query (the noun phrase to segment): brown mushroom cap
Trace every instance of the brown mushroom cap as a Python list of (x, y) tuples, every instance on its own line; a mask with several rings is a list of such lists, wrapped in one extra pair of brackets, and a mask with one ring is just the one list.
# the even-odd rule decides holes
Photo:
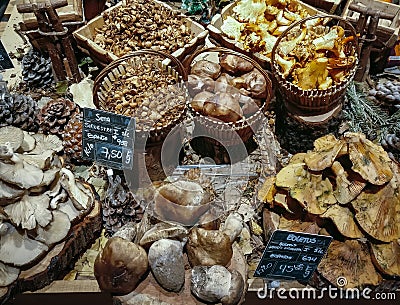
[(94, 269), (94, 273), (98, 282), (100, 289), (113, 293), (124, 294), (128, 294), (136, 288), (148, 268), (148, 260), (146, 252), (143, 248), (127, 240), (117, 237), (113, 237), (108, 240), (103, 250), (98, 255), (95, 261)]
[(216, 79), (217, 79), (221, 72), (221, 66), (217, 63), (207, 60), (200, 60), (193, 64), (191, 68), (191, 73), (199, 76), (206, 77), (210, 77), (215, 80)]
[(276, 178), (277, 177), (271, 176), (266, 179), (266, 180), (258, 191), (257, 193), (257, 197), (260, 201), (265, 202), (271, 205), (273, 203), (274, 197), (277, 191), (275, 186)]
[(365, 135), (357, 133), (346, 133), (345, 138), (349, 145), (349, 156), (353, 164), (352, 169), (361, 175), (363, 179), (364, 179), (375, 185), (382, 185), (388, 182), (392, 179), (393, 175), (390, 165), (391, 161), (387, 153), (383, 148), (384, 147), (375, 144), (366, 138)]
[(399, 166), (392, 162), (390, 162), (394, 175), (391, 181), (384, 186), (377, 189), (365, 190), (351, 203), (356, 211), (356, 219), (361, 228), (371, 236), (376, 239), (385, 242), (390, 242), (400, 238), (400, 175)]
[(400, 240), (396, 240), (388, 244), (371, 244), (372, 259), (374, 264), (379, 270), (381, 272), (386, 275), (393, 276), (400, 276)]
[(175, 239), (182, 240), (188, 236), (188, 230), (182, 226), (175, 224), (171, 224), (164, 222), (160, 222), (153, 226), (150, 230), (146, 231), (142, 238), (140, 240), (139, 244), (144, 247), (148, 247), (154, 242), (161, 239)]
[[(351, 288), (362, 287), (368, 285), (378, 285), (382, 279), (381, 277), (376, 271), (372, 262), (368, 247), (368, 245), (357, 240), (347, 240), (344, 242), (333, 240), (328, 249), (327, 254), (321, 261), (318, 267), (320, 274), (335, 286), (340, 286), (340, 288)], [(341, 285), (340, 278), (345, 278), (344, 285)]]
[(360, 238), (364, 237), (354, 219), (354, 215), (347, 207), (343, 207), (338, 205), (334, 205), (329, 207), (325, 213), (320, 216), (322, 217), (331, 219), (341, 234), (346, 237), (351, 238)]
[(220, 64), (222, 68), (226, 71), (231, 74), (243, 74), (251, 71), (254, 67), (249, 61), (245, 60), (238, 56), (230, 54), (224, 54), (220, 56)]
[(345, 143), (343, 140), (339, 140), (333, 135), (330, 134), (317, 139), (314, 143), (314, 147), (315, 147), (313, 151), (307, 153), (304, 159), (306, 164), (311, 170), (316, 171), (320, 171), (332, 166), (332, 165)]

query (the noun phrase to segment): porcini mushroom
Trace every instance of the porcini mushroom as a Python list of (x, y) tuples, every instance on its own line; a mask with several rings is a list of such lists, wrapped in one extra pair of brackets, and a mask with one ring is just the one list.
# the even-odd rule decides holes
[(6, 234), (0, 235), (0, 260), (6, 264), (10, 264), (16, 266), (23, 266), (33, 262), (34, 261), (48, 250), (48, 246), (43, 243), (32, 239), (28, 237), (26, 233), (20, 233), (15, 227), (10, 224), (6, 223), (8, 228)]
[(340, 233), (344, 236), (350, 238), (363, 238), (364, 236), (360, 230), (354, 219), (354, 214), (346, 207), (342, 207), (338, 205), (334, 205), (329, 207), (327, 211), (320, 216), (322, 217), (331, 219), (334, 224)]
[(333, 134), (329, 134), (314, 141), (314, 150), (307, 153), (304, 159), (306, 164), (310, 170), (316, 171), (320, 171), (332, 166), (333, 163), (338, 154), (346, 143), (342, 140), (338, 140)]
[(161, 239), (177, 239), (181, 241), (188, 236), (188, 230), (180, 225), (172, 224), (164, 222), (160, 222), (155, 225), (149, 230), (145, 232), (139, 243), (142, 246), (147, 248), (154, 242)]
[(336, 188), (334, 192), (334, 195), (339, 203), (346, 204), (350, 202), (360, 194), (366, 185), (366, 182), (362, 180), (355, 180), (349, 181), (348, 176), (342, 165), (336, 160), (332, 165), (332, 169), (336, 176)]
[(383, 148), (384, 147), (375, 144), (366, 138), (365, 135), (358, 133), (346, 133), (344, 137), (349, 144), (349, 156), (353, 164), (352, 169), (356, 172), (360, 174), (362, 178), (375, 185), (383, 185), (392, 179), (393, 175), (390, 165), (391, 161), (387, 153)]
[(395, 240), (388, 244), (371, 244), (372, 259), (374, 264), (379, 270), (381, 272), (386, 275), (391, 276), (400, 276), (400, 238), (399, 240)]
[(239, 74), (243, 74), (251, 71), (254, 67), (250, 62), (238, 56), (230, 54), (222, 54), (220, 58), (220, 64), (223, 69), (227, 72), (234, 75)]
[(328, 249), (327, 254), (321, 261), (318, 267), (318, 270), (322, 276), (334, 285), (344, 289), (347, 288), (360, 288), (369, 285), (378, 285), (382, 279), (380, 275), (376, 271), (372, 262), (368, 247), (368, 245), (357, 240), (347, 240), (344, 242), (333, 240)]

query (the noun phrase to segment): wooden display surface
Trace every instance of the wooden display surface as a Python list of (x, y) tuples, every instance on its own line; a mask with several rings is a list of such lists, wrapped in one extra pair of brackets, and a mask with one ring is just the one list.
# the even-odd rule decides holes
[[(93, 209), (79, 222), (72, 227), (67, 238), (62, 242), (53, 247), (49, 253), (36, 264), (30, 268), (22, 271), (17, 281), (7, 288), (7, 292), (5, 289), (0, 290), (0, 305), (9, 298), (23, 292), (30, 291), (34, 291), (45, 287), (65, 274), (71, 267), (79, 256), (84, 253), (91, 244), (99, 235), (102, 227), (100, 208), (100, 202), (96, 200)], [(80, 284), (81, 287), (86, 287)]]

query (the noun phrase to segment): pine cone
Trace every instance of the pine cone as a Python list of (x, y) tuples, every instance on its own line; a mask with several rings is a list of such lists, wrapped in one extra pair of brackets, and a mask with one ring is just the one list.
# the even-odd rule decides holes
[(6, 96), (6, 94), (4, 97), (0, 99), (0, 127), (9, 126), (7, 125), (12, 125), (13, 120), (12, 109), (13, 100), (10, 96)]
[(129, 222), (140, 222), (144, 211), (140, 204), (135, 201), (132, 194), (129, 190), (125, 183), (121, 182), (121, 178), (117, 175), (115, 179), (109, 178), (109, 184), (106, 193), (107, 195), (102, 206), (103, 220), (103, 224), (106, 230), (107, 234), (112, 235), (122, 226)]
[(79, 163), (83, 162), (82, 156), (82, 125), (83, 117), (81, 112), (77, 111), (75, 113), (64, 127), (63, 136), (63, 143), (65, 152), (72, 162)]
[(18, 94), (11, 95), (12, 101), (13, 99), (11, 110), (13, 118), (12, 125), (28, 131), (36, 131), (38, 126), (37, 122), (37, 118), (38, 108), (37, 103), (29, 96), (22, 95)]
[(76, 110), (77, 106), (74, 102), (68, 99), (60, 98), (49, 101), (41, 110), (38, 117), (40, 127), (44, 133), (60, 134), (63, 130), (69, 119)]
[(22, 70), (23, 80), (30, 86), (38, 88), (42, 87), (49, 84), (53, 82), (54, 80), (52, 69), (52, 66), (50, 58), (46, 58), (40, 53), (32, 49), (22, 58)]

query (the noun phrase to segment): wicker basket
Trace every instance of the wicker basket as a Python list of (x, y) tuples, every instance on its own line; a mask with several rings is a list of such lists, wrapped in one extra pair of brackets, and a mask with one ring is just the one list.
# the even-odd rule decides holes
[[(359, 55), (358, 54), (358, 41), (356, 32), (351, 23), (340, 17), (336, 16), (321, 16), (308, 17), (301, 20), (292, 25), (279, 37), (273, 49), (271, 57), (272, 65), (272, 73), (276, 84), (279, 91), (283, 97), (285, 105), (289, 111), (297, 115), (312, 116), (327, 113), (343, 103), (345, 92), (348, 85), (353, 79), (357, 68)], [(317, 18), (321, 18), (325, 21), (324, 24), (333, 23), (337, 25), (341, 25), (345, 30), (347, 36), (353, 36), (354, 40), (350, 43), (351, 55), (356, 56), (356, 60), (345, 80), (332, 86), (325, 90), (315, 89), (304, 90), (290, 81), (286, 79), (280, 71), (280, 68), (276, 60), (276, 55), (280, 46), (281, 41), (293, 30), (297, 29), (306, 22)]]
[(264, 77), (266, 81), (266, 86), (267, 96), (262, 105), (254, 114), (247, 118), (244, 118), (234, 123), (232, 122), (227, 123), (211, 117), (204, 116), (193, 109), (190, 103), (189, 103), (188, 107), (194, 116), (195, 126), (195, 133), (209, 137), (211, 141), (215, 144), (215, 139), (219, 140), (225, 146), (233, 146), (245, 143), (250, 139), (259, 128), (267, 108), (272, 97), (272, 83), (268, 73), (253, 59), (241, 53), (221, 47), (212, 47), (200, 50), (194, 53), (185, 63), (187, 74), (189, 74), (191, 67), (191, 65), (199, 55), (206, 53), (229, 54), (235, 55), (250, 62)]
[[(93, 90), (94, 104), (101, 109), (107, 110), (107, 98), (110, 89), (113, 83), (118, 76), (126, 73), (126, 67), (131, 66), (139, 66), (148, 61), (155, 62), (166, 74), (174, 76), (177, 85), (186, 90), (181, 83), (187, 80), (186, 72), (181, 62), (173, 56), (164, 52), (151, 50), (140, 50), (122, 57), (114, 61), (110, 64), (99, 74), (95, 80)], [(179, 115), (165, 125), (161, 126), (154, 126), (148, 130), (136, 130), (136, 136), (135, 141), (139, 141), (141, 143), (145, 141), (149, 144), (162, 142), (175, 125), (177, 125), (184, 117), (186, 110), (186, 105), (182, 105)]]

